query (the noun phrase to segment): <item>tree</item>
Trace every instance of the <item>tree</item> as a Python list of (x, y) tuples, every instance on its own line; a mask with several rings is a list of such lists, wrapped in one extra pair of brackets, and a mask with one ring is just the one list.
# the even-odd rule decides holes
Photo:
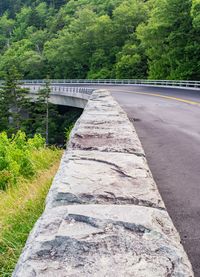
[(1, 126), (2, 130), (9, 129), (7, 130), (11, 133), (15, 133), (22, 128), (23, 128), (23, 125), (26, 120), (24, 114), (24, 113), (28, 111), (28, 109), (30, 106), (30, 101), (28, 97), (28, 89), (22, 88), (21, 85), (22, 85), (20, 80), (22, 79), (21, 76), (17, 70), (16, 67), (12, 66), (7, 72), (5, 77), (5, 81), (1, 88), (0, 98), (0, 102), (1, 112), (3, 115), (1, 119)]
[[(41, 115), (43, 119), (42, 122), (43, 126), (41, 126), (44, 131), (45, 129), (46, 145), (50, 144), (49, 143), (49, 101), (51, 90), (50, 86), (50, 82), (47, 78), (47, 80), (45, 80), (45, 84), (43, 88), (39, 90), (37, 97), (36, 105), (36, 109), (37, 111), (40, 115), (39, 118)], [(38, 118), (38, 120), (41, 120), (41, 117), (40, 119)]]
[(57, 125), (57, 118), (59, 118), (59, 114), (56, 106), (51, 103), (50, 102), (51, 87), (50, 86), (50, 80), (47, 78), (45, 81), (43, 88), (40, 89), (38, 93), (36, 102), (33, 106), (33, 108), (31, 116), (33, 119), (32, 129), (32, 133), (38, 133), (46, 137), (46, 145), (50, 144), (54, 144), (56, 141), (56, 135), (57, 131), (60, 127), (59, 122)]
[(0, 73), (2, 76), (2, 72), (7, 71), (14, 65), (17, 69), (19, 71), (27, 78), (41, 78), (41, 74), (40, 72), (44, 67), (44, 62), (43, 57), (39, 52), (34, 50), (34, 46), (32, 42), (28, 39), (23, 39), (19, 41), (14, 43), (5, 51), (3, 56), (1, 57), (0, 66)]
[(132, 44), (131, 42), (127, 42), (123, 48), (122, 47), (122, 51), (117, 54), (117, 62), (115, 67), (116, 77), (120, 79), (126, 79), (130, 78), (133, 79), (145, 79), (147, 76), (147, 59), (144, 53), (144, 50), (141, 45)]
[(193, 24), (194, 28), (200, 29), (200, 0), (193, 0), (192, 3), (191, 15), (193, 20)]
[(14, 20), (8, 18), (8, 14), (6, 13), (1, 17), (0, 18), (0, 51), (3, 51), (4, 49), (9, 47), (13, 29), (14, 27)]
[(138, 27), (137, 32), (138, 38), (140, 39), (143, 46), (146, 50), (149, 62), (149, 77), (153, 79), (193, 79), (197, 78), (197, 71), (198, 73), (197, 62), (200, 57), (199, 47), (197, 42), (197, 38), (194, 33), (191, 15), (191, 0), (149, 0), (148, 4), (151, 7), (149, 20), (145, 23), (143, 23)]
[(9, 125), (9, 118), (10, 114), (9, 107), (9, 97), (8, 99), (6, 91), (3, 86), (0, 89), (0, 132), (7, 130)]
[(42, 79), (49, 73), (51, 78), (135, 78), (178, 79), (200, 79), (200, 0), (105, 0), (6, 0), (0, 0), (0, 76), (14, 64), (25, 78)]

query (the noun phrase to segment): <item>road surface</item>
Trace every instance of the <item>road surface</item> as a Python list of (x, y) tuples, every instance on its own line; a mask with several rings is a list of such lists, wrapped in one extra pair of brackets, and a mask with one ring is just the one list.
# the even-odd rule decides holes
[(200, 277), (200, 91), (133, 86), (110, 86), (102, 85), (95, 87), (102, 88), (108, 88), (124, 110), (127, 112), (129, 118), (133, 122), (145, 150), (148, 162), (160, 192), (165, 203), (168, 211), (175, 225), (181, 236), (181, 240), (193, 266), (196, 277)]
[[(200, 277), (200, 95), (193, 91), (139, 88), (131, 88), (136, 92), (142, 92), (167, 96), (179, 99), (164, 98), (152, 95), (128, 93), (120, 91), (113, 94), (117, 100), (127, 113), (130, 119), (135, 121), (134, 124), (145, 150), (150, 167), (168, 211), (174, 223), (180, 234), (182, 242), (193, 266), (195, 272), (195, 276)], [(185, 100), (189, 102), (181, 102)]]
[[(193, 266), (195, 272), (195, 276), (200, 276), (200, 92), (180, 90), (159, 89), (135, 87), (130, 89), (130, 88), (116, 89), (114, 96), (127, 113), (130, 119), (133, 121), (146, 153), (148, 162), (160, 192), (166, 205), (168, 211), (174, 223), (180, 234), (182, 242)], [(129, 91), (146, 93), (148, 94), (137, 94), (125, 91)], [(171, 98), (160, 97), (157, 95), (166, 96)]]

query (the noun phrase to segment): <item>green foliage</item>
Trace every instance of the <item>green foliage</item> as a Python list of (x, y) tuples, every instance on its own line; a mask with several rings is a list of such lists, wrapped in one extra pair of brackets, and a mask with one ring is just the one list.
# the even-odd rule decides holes
[(69, 141), (71, 132), (74, 126), (73, 124), (69, 126), (65, 129), (66, 138), (67, 142)]
[[(60, 146), (64, 146), (64, 139), (65, 128), (66, 128), (75, 122), (81, 113), (81, 109), (71, 108), (61, 108), (64, 110), (59, 112), (59, 107), (50, 103), (49, 101), (51, 90), (49, 81), (47, 79), (43, 88), (39, 92), (35, 102), (30, 102), (27, 89), (21, 87), (21, 76), (18, 72), (15, 66), (12, 66), (5, 75), (5, 81), (0, 90), (0, 132), (5, 131), (7, 132), (9, 136), (16, 133), (20, 130), (24, 131), (29, 139), (34, 134), (40, 134), (46, 138), (46, 145), (56, 144)], [(4, 179), (7, 178), (6, 172), (4, 172)]]
[(64, 146), (65, 142), (65, 129), (68, 128), (75, 123), (75, 122), (81, 114), (82, 110), (77, 108), (57, 106), (49, 102), (50, 95), (51, 89), (49, 80), (47, 79), (45, 84), (43, 88), (39, 91), (35, 102), (31, 106), (31, 110), (30, 110), (28, 122), (26, 122), (26, 133), (30, 136), (35, 133), (41, 135), (46, 138), (46, 145), (53, 145)]
[[(192, 9), (192, 0), (187, 0), (183, 1), (179, 0), (149, 0), (149, 4), (152, 5), (147, 23), (140, 25), (137, 30), (138, 37), (141, 41), (146, 50), (149, 61), (149, 77), (155, 79), (197, 79), (200, 77), (199, 72), (199, 59), (200, 55), (199, 36), (193, 26), (197, 18), (195, 1)], [(191, 11), (194, 17), (193, 21), (192, 23)]]
[(10, 186), (16, 184), (17, 178), (21, 177), (28, 178), (34, 176), (35, 172), (35, 166), (33, 161), (32, 156), (33, 151), (38, 150), (38, 151), (42, 148), (44, 148), (45, 140), (39, 135), (35, 135), (32, 139), (27, 139), (25, 133), (19, 131), (16, 135), (12, 135), (10, 139), (5, 132), (0, 133), (0, 190), (4, 190)]
[(128, 43), (123, 47), (123, 48), (121, 52), (119, 52), (117, 56), (116, 71), (116, 77), (120, 79), (129, 78), (132, 76), (137, 79), (145, 78), (147, 71), (147, 63), (146, 56), (143, 55), (144, 49), (140, 46), (134, 44)]
[(193, 0), (192, 3), (191, 15), (193, 20), (193, 24), (196, 29), (200, 29), (200, 0)]
[[(134, 34), (138, 24), (145, 20), (147, 9), (143, 0), (127, 0), (122, 3), (118, 0), (111, 0), (105, 1), (101, 0), (55, 1), (39, 1), (32, 3), (25, 0), (26, 4), (19, 0), (18, 4), (11, 8), (18, 12), (12, 19), (13, 24), (9, 42), (9, 47), (6, 47), (7, 38), (3, 39), (2, 44), (6, 46), (0, 51), (1, 55), (0, 64), (0, 75), (13, 64), (27, 78), (44, 78), (48, 73), (50, 78), (114, 78), (120, 74), (115, 71), (118, 60), (118, 54), (123, 52), (123, 47), (130, 44), (139, 45), (139, 42)], [(136, 63), (130, 63), (135, 68), (129, 71), (129, 77), (133, 78), (139, 75), (141, 71), (140, 64)], [(145, 56), (142, 52), (140, 52), (142, 62)], [(146, 76), (145, 68), (142, 74)]]
[(44, 147), (45, 143), (45, 139), (39, 134), (35, 134), (33, 138), (29, 138), (27, 141), (27, 142), (30, 147), (30, 149), (35, 149), (39, 150), (39, 149)]
[(28, 96), (28, 90), (21, 87), (21, 83), (20, 82), (21, 76), (18, 71), (17, 71), (15, 66), (11, 66), (8, 70), (5, 77), (5, 81), (3, 85), (0, 90), (0, 113), (1, 117), (0, 122), (0, 131), (2, 131), (7, 130), (9, 134), (16, 133), (20, 128), (23, 124), (24, 120), (23, 112), (28, 110), (28, 106), (29, 108), (30, 104)]
[(1, 17), (0, 18), (0, 49), (4, 50), (9, 47), (13, 29), (14, 27), (15, 21), (9, 18), (7, 13), (6, 13)]
[(51, 91), (50, 84), (49, 80), (46, 80), (45, 83), (44, 87), (38, 92), (36, 103), (36, 108), (38, 112), (39, 110), (38, 116), (39, 114), (39, 118), (36, 119), (36, 122), (38, 122), (42, 120), (44, 124), (43, 125), (41, 129), (40, 133), (44, 133), (46, 137), (46, 145), (48, 145), (49, 141), (49, 126), (50, 120), (49, 115), (51, 110), (53, 114), (54, 113), (56, 112), (56, 108), (53, 106), (52, 105), (50, 110), (49, 100)]
[(117, 0), (68, 0), (39, 0), (35, 1), (25, 0), (10, 0), (6, 1), (0, 0), (0, 9), (2, 13), (0, 20), (0, 76), (13, 64), (26, 78), (41, 79), (49, 74), (50, 78), (132, 78), (179, 79), (199, 79), (200, 65), (200, 0), (147, 0), (127, 0), (123, 1)]
[(62, 152), (57, 149), (41, 148), (40, 151), (33, 152), (33, 159), (39, 163), (37, 169), (38, 175), (31, 180), (18, 180), (17, 186), (10, 188), (6, 191), (0, 193), (0, 270), (0, 276), (11, 276), (17, 261), (25, 244), (29, 233), (37, 220), (44, 210), (45, 199), (51, 184), (51, 182), (57, 170)]

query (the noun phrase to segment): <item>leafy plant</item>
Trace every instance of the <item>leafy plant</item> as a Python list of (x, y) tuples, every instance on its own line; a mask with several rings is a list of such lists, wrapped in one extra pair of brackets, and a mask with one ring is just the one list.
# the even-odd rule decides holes
[(45, 147), (45, 139), (40, 136), (42, 135), (36, 134), (32, 139), (27, 139), (26, 134), (19, 130), (16, 134), (9, 138), (6, 132), (0, 133), (0, 190), (4, 190), (10, 186), (16, 184), (17, 179), (21, 177), (29, 178), (35, 175), (35, 163), (33, 159), (33, 155), (32, 155), (35, 150), (39, 151)]

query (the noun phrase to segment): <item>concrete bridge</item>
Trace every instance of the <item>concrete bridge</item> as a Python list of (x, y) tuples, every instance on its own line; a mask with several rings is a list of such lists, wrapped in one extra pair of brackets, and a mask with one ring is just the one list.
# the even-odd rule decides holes
[[(61, 86), (57, 84), (58, 85), (51, 85), (51, 89), (50, 102), (57, 105), (70, 106), (80, 108), (84, 108), (86, 105), (90, 96), (94, 90), (95, 89), (89, 88), (79, 87)], [(29, 96), (30, 94), (31, 98), (36, 99), (38, 91), (44, 87), (42, 83), (40, 84), (24, 84), (23, 86), (24, 88), (28, 88), (30, 91)]]
[[(177, 89), (186, 90), (192, 90), (198, 92), (200, 89), (200, 81), (183, 81), (155, 80), (108, 80), (104, 80), (51, 80), (51, 93), (50, 102), (54, 104), (81, 108), (85, 107), (89, 98), (93, 91), (98, 89), (105, 88), (111, 91), (118, 91), (121, 89), (127, 91), (136, 88), (148, 88), (152, 87), (154, 89), (163, 88), (167, 89), (169, 88), (177, 91)], [(23, 87), (30, 89), (30, 94), (33, 99), (35, 99), (38, 91), (44, 86), (45, 81), (41, 80), (23, 80), (22, 82), (24, 83)]]
[[(150, 110), (146, 109), (146, 117), (152, 119), (152, 100), (158, 107), (154, 112), (169, 105), (169, 109), (179, 109), (180, 104), (183, 109), (191, 106), (196, 112), (199, 108), (199, 93), (196, 87), (189, 90), (172, 89), (152, 87), (116, 84), (87, 84), (54, 84), (52, 102), (57, 104), (74, 105), (86, 109), (73, 130), (67, 150), (63, 157), (60, 167), (48, 196), (46, 208), (43, 215), (38, 221), (28, 240), (13, 276), (129, 276), (145, 277), (154, 276), (194, 276), (189, 261), (180, 241), (184, 243), (182, 231), (180, 227), (181, 240), (170, 218), (157, 188), (157, 184), (171, 214), (176, 217), (182, 203), (177, 203), (178, 194), (167, 196), (166, 187), (161, 188), (160, 183), (167, 179), (165, 175), (155, 183), (147, 163), (145, 154), (134, 128), (129, 119), (137, 125), (140, 135), (146, 135), (146, 140), (152, 140), (152, 133), (150, 137), (143, 132), (153, 125), (148, 123), (144, 127), (140, 123), (140, 118), (145, 117), (144, 108), (148, 106)], [(190, 252), (187, 243), (185, 243), (196, 273), (200, 270), (196, 264), (198, 257), (194, 256), (197, 247)], [(180, 186), (179, 182), (171, 183), (171, 177), (169, 176), (172, 193), (176, 186)], [(186, 213), (193, 211), (184, 198)], [(39, 86), (27, 84), (32, 87), (31, 92), (33, 96)], [(163, 138), (163, 133), (157, 133), (159, 139)], [(196, 197), (187, 192), (185, 197)], [(127, 114), (120, 107), (116, 100), (123, 106)], [(153, 132), (157, 131), (157, 127), (153, 126)], [(171, 166), (167, 157), (165, 162)], [(160, 157), (156, 166), (162, 162)], [(195, 193), (198, 198), (198, 191), (196, 187)], [(113, 96), (107, 91), (108, 87)], [(150, 162), (154, 158), (150, 155)], [(168, 198), (173, 198), (171, 203)], [(170, 130), (161, 129), (167, 132)], [(177, 219), (173, 221), (177, 224)]]

